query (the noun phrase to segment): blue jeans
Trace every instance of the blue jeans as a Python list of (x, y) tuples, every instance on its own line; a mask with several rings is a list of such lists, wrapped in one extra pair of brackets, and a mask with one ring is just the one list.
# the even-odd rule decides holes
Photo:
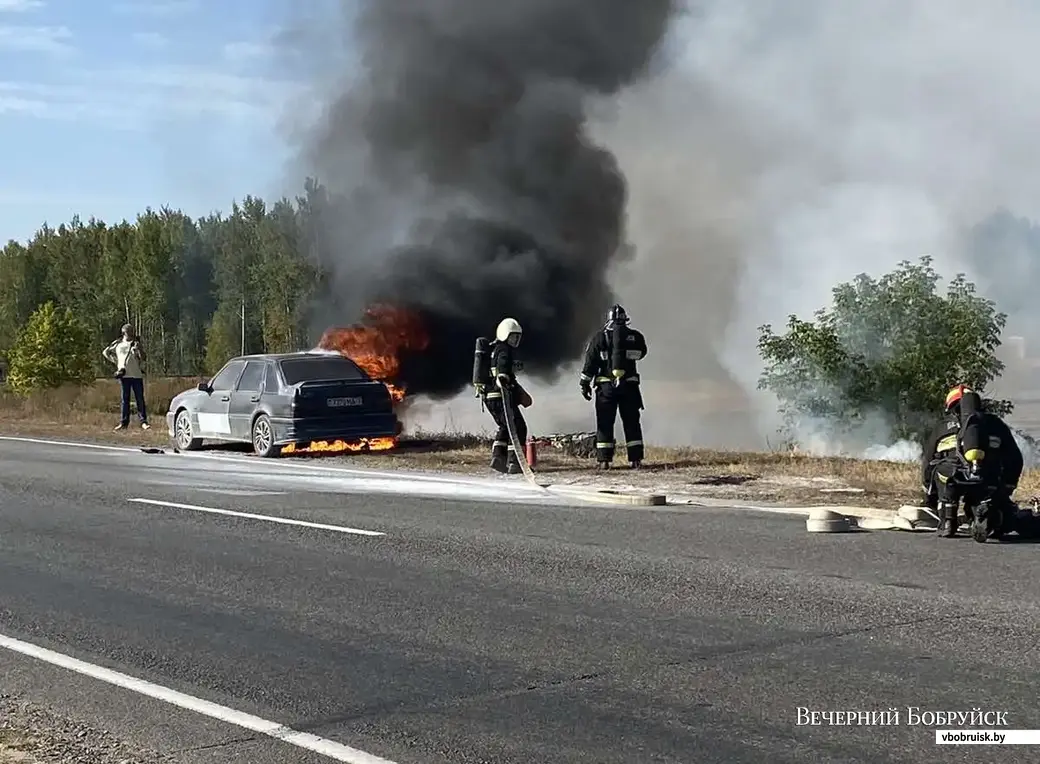
[(121, 385), (121, 426), (128, 426), (130, 417), (130, 411), (131, 391), (135, 397), (138, 416), (142, 424), (147, 422), (147, 412), (144, 397), (144, 386), (142, 378), (133, 378), (121, 377), (120, 381)]

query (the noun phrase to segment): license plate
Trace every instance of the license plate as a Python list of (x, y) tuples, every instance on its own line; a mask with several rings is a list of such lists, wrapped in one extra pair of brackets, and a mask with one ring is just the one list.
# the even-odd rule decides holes
[(349, 407), (360, 406), (363, 404), (363, 398), (358, 396), (353, 397), (345, 397), (331, 398), (327, 399), (327, 406), (331, 408)]

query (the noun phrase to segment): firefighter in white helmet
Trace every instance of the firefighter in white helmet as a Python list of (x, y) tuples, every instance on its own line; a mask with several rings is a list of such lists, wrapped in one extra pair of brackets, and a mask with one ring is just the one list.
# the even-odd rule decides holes
[(519, 408), (531, 405), (531, 398), (517, 380), (515, 372), (519, 367), (516, 352), (522, 337), (522, 328), (518, 321), (512, 318), (504, 318), (497, 326), (494, 341), (488, 346), (486, 383), (478, 387), (478, 393), (482, 393), (484, 401), (497, 427), (497, 431), (492, 448), (491, 469), (512, 474), (521, 472), (519, 461), (509, 434), (503, 392), (507, 393), (517, 437), (522, 446), (527, 440), (527, 424)]

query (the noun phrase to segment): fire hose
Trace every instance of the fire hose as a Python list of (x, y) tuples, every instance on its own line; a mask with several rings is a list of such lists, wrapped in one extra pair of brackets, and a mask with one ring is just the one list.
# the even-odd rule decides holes
[(509, 385), (502, 385), (501, 389), (503, 396), (503, 402), (504, 416), (512, 445), (525, 478), (533, 485), (548, 492), (546, 488), (537, 482), (526, 457), (526, 453), (523, 446), (518, 437), (513, 414), (513, 407)]

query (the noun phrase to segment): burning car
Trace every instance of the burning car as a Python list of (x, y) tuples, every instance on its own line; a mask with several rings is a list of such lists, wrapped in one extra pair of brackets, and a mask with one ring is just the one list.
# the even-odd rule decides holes
[(166, 415), (169, 434), (176, 448), (186, 451), (198, 449), (204, 440), (232, 443), (251, 443), (256, 454), (265, 457), (304, 451), (348, 451), (393, 449), (400, 427), (394, 408), (395, 400), (388, 385), (373, 379), (359, 364), (339, 352), (314, 352), (238, 356), (230, 360), (213, 378), (173, 397)]

